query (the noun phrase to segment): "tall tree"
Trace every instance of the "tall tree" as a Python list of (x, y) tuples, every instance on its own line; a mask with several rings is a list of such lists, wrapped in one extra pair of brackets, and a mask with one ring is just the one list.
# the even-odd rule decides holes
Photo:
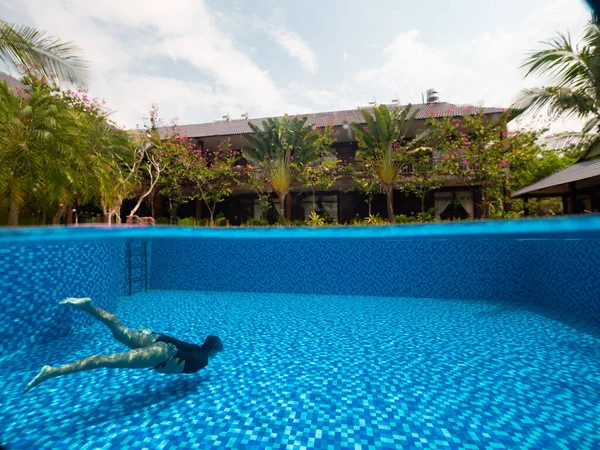
[(387, 196), (387, 205), (388, 219), (391, 223), (394, 219), (393, 200), (393, 191), (399, 175), (405, 163), (400, 147), (396, 144), (402, 141), (405, 135), (413, 116), (411, 105), (391, 111), (384, 104), (373, 109), (374, 118), (368, 110), (360, 110), (367, 125), (351, 124), (359, 143), (359, 151), (365, 153), (365, 159), (368, 159), (373, 166), (373, 170)]
[(54, 223), (60, 223), (61, 216), (66, 215), (67, 223), (70, 216), (67, 212), (75, 202), (90, 203), (102, 199), (105, 189), (119, 184), (115, 161), (119, 158), (131, 159), (131, 147), (127, 135), (112, 124), (96, 99), (89, 99), (83, 91), (65, 92), (32, 77), (25, 77), (23, 81), (29, 85), (26, 91), (10, 89), (5, 83), (0, 83), (0, 177), (0, 200), (9, 211), (9, 224), (17, 225), (19, 213), (24, 207), (41, 212), (43, 219), (54, 216)]
[(550, 113), (557, 116), (576, 116), (587, 120), (581, 132), (561, 133), (550, 140), (551, 145), (561, 147), (568, 143), (580, 143), (586, 150), (584, 158), (591, 158), (600, 155), (600, 25), (597, 17), (593, 16), (585, 28), (582, 40), (579, 45), (573, 43), (570, 35), (558, 33), (554, 39), (545, 42), (547, 48), (532, 52), (522, 64), (522, 68), (526, 70), (525, 76), (540, 75), (550, 78), (551, 85), (523, 90), (512, 107), (519, 112), (527, 111), (534, 113), (546, 107)]
[(239, 159), (241, 152), (231, 148), (230, 138), (226, 138), (218, 145), (216, 150), (198, 149), (189, 153), (187, 157), (186, 172), (192, 186), (194, 198), (200, 199), (207, 207), (210, 217), (210, 225), (214, 227), (216, 206), (223, 201), (231, 194), (233, 186), (237, 183), (237, 176), (240, 172), (234, 169)]
[(419, 197), (421, 201), (421, 211), (425, 213), (425, 199), (427, 194), (433, 190), (439, 188), (446, 181), (445, 177), (434, 159), (434, 149), (421, 146), (417, 140), (406, 150), (406, 158), (410, 166), (410, 173), (407, 174), (404, 190), (416, 193)]
[(10, 69), (24, 70), (39, 74), (51, 79), (56, 79), (74, 84), (85, 85), (88, 75), (88, 63), (79, 56), (80, 50), (77, 46), (70, 42), (62, 42), (57, 38), (28, 26), (11, 24), (0, 20), (0, 64)]
[(59, 223), (60, 216), (65, 208), (73, 201), (78, 201), (85, 204), (93, 201), (99, 203), (104, 213), (105, 221), (119, 215), (121, 203), (127, 194), (116, 195), (126, 189), (122, 161), (130, 163), (136, 157), (131, 140), (126, 132), (118, 128), (110, 119), (110, 114), (96, 98), (89, 98), (85, 89), (80, 88), (74, 91), (59, 91), (60, 98), (67, 103), (71, 112), (76, 115), (77, 131), (73, 138), (77, 140), (76, 146), (80, 156), (70, 190), (65, 190), (66, 198), (59, 199), (62, 206), (55, 217), (55, 223)]
[(180, 137), (175, 125), (167, 129), (161, 128), (162, 122), (158, 115), (158, 106), (153, 104), (150, 111), (149, 121), (140, 132), (136, 145), (137, 156), (130, 168), (129, 172), (132, 176), (131, 181), (137, 184), (136, 192), (137, 202), (127, 216), (127, 221), (133, 221), (133, 218), (145, 199), (154, 191), (165, 169), (165, 164), (169, 161), (165, 156), (171, 153), (171, 146), (176, 145)]
[(374, 166), (371, 161), (363, 156), (358, 155), (353, 164), (351, 174), (354, 182), (351, 190), (357, 191), (363, 195), (368, 206), (368, 217), (372, 216), (372, 203), (375, 195), (382, 193), (381, 184), (375, 171), (374, 170)]
[(33, 202), (52, 191), (51, 198), (61, 197), (63, 191), (77, 175), (74, 170), (77, 166), (78, 152), (74, 137), (77, 133), (76, 117), (64, 102), (57, 98), (53, 89), (44, 84), (32, 79), (25, 79), (30, 86), (27, 95), (11, 90), (6, 83), (0, 83), (0, 161), (0, 198), (7, 200), (9, 211), (8, 224), (14, 226), (18, 224), (19, 213), (26, 201)]
[(298, 180), (311, 191), (312, 197), (311, 213), (316, 213), (316, 195), (318, 191), (328, 191), (342, 176), (342, 167), (339, 165), (343, 162), (337, 158), (337, 155), (332, 155), (330, 148), (337, 138), (332, 124), (329, 124), (324, 127), (320, 128), (321, 133), (318, 146), (320, 150), (320, 157), (312, 161), (295, 163), (298, 170)]
[(282, 119), (272, 118), (262, 121), (262, 128), (248, 122), (253, 134), (243, 135), (247, 145), (243, 147), (246, 158), (262, 172), (278, 196), (280, 205), (280, 219), (283, 224), (285, 217), (285, 199), (289, 192), (293, 182), (298, 179), (298, 164), (307, 164), (320, 158), (328, 148), (327, 130), (318, 130), (314, 126), (306, 124), (307, 118), (290, 117), (286, 114)]

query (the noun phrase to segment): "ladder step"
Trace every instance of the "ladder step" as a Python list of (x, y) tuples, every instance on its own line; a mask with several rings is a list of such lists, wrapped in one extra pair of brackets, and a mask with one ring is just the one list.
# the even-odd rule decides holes
[[(128, 264), (127, 262), (129, 273), (129, 287), (128, 291), (130, 296), (135, 291), (139, 291), (140, 283), (142, 290), (146, 291), (147, 287), (147, 269), (148, 259), (147, 242), (145, 241), (135, 241), (132, 240), (128, 242)], [(140, 271), (142, 271), (143, 275), (140, 275)]]

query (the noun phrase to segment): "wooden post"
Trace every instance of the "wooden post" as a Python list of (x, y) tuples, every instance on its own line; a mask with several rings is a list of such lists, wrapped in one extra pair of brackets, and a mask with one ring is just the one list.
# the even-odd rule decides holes
[(577, 194), (576, 189), (575, 182), (570, 182), (569, 185), (569, 190), (568, 213), (571, 214), (575, 214), (579, 213), (577, 206)]

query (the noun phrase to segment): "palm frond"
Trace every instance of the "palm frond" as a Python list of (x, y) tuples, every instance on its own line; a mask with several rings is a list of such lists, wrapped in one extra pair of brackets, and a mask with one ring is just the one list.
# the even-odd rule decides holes
[(587, 50), (580, 50), (572, 44), (570, 34), (560, 34), (552, 40), (544, 42), (549, 48), (539, 51), (532, 52), (526, 60), (522, 63), (521, 68), (526, 70), (525, 77), (535, 74), (551, 78), (553, 84), (559, 86), (569, 86), (573, 88), (588, 88), (593, 86), (594, 80), (594, 74), (590, 71), (588, 58), (589, 54)]
[(574, 115), (581, 117), (585, 117), (598, 111), (595, 99), (586, 93), (574, 89), (570, 87), (559, 87), (550, 86), (546, 87), (526, 89), (521, 91), (517, 99), (511, 107), (513, 111), (520, 112), (528, 111), (535, 113), (548, 107), (549, 113), (559, 115), (564, 114), (565, 116)]
[(9, 24), (0, 20), (0, 62), (9, 67), (18, 69), (20, 65), (51, 78), (57, 78), (68, 83), (85, 85), (88, 77), (88, 63), (79, 56), (80, 48), (69, 42), (62, 42), (56, 38), (48, 35), (44, 32), (28, 26)]
[(597, 16), (593, 15), (592, 17), (586, 26), (582, 39), (582, 44), (586, 47), (593, 49), (592, 53), (597, 53), (598, 50), (600, 50), (600, 25)]

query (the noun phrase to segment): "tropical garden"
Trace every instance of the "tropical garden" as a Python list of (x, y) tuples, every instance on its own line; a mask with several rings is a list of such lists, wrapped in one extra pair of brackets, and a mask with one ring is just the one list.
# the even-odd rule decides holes
[[(479, 190), (479, 214), (485, 218), (521, 217), (526, 211), (534, 215), (561, 214), (561, 199), (532, 200), (527, 204), (510, 194), (582, 159), (600, 155), (600, 31), (597, 19), (591, 18), (580, 44), (573, 44), (569, 35), (560, 35), (545, 44), (545, 48), (530, 54), (523, 64), (527, 76), (538, 75), (549, 77), (552, 85), (522, 91), (512, 108), (491, 117), (480, 111), (461, 117), (430, 118), (416, 135), (409, 136), (416, 109), (410, 105), (397, 108), (382, 105), (362, 112), (364, 123), (351, 125), (359, 145), (355, 160), (342, 162), (332, 149), (338, 136), (334, 123), (316, 128), (303, 117), (286, 116), (248, 124), (253, 132), (244, 136), (244, 146), (235, 149), (227, 137), (214, 149), (202, 148), (174, 123), (166, 126), (154, 104), (143, 128), (125, 131), (111, 121), (110, 111), (102, 101), (90, 97), (85, 88), (90, 69), (76, 46), (27, 27), (0, 22), (0, 64), (23, 75), (19, 88), (0, 81), (0, 224), (15, 225), (71, 224), (75, 222), (134, 223), (139, 215), (152, 215), (155, 197), (164, 198), (168, 213), (162, 223), (220, 225), (228, 223), (218, 212), (220, 206), (238, 187), (254, 193), (264, 217), (247, 221), (246, 225), (269, 224), (267, 212), (272, 211), (272, 223), (291, 224), (286, 219), (286, 200), (292, 191), (302, 191), (311, 207), (309, 220), (293, 224), (324, 225), (330, 221), (318, 206), (318, 193), (328, 191), (340, 180), (350, 181), (348, 190), (359, 191), (368, 206), (368, 213), (355, 219), (355, 224), (426, 222), (435, 220), (434, 212), (426, 208), (432, 191), (453, 183)], [(554, 117), (574, 115), (586, 120), (581, 131), (548, 137), (545, 129), (521, 130), (513, 125), (519, 116), (544, 109)], [(417, 197), (421, 208), (411, 217), (394, 211), (394, 195)], [(203, 207), (202, 221), (180, 217), (181, 206), (194, 200)], [(385, 210), (373, 215), (373, 199), (385, 197)]]

